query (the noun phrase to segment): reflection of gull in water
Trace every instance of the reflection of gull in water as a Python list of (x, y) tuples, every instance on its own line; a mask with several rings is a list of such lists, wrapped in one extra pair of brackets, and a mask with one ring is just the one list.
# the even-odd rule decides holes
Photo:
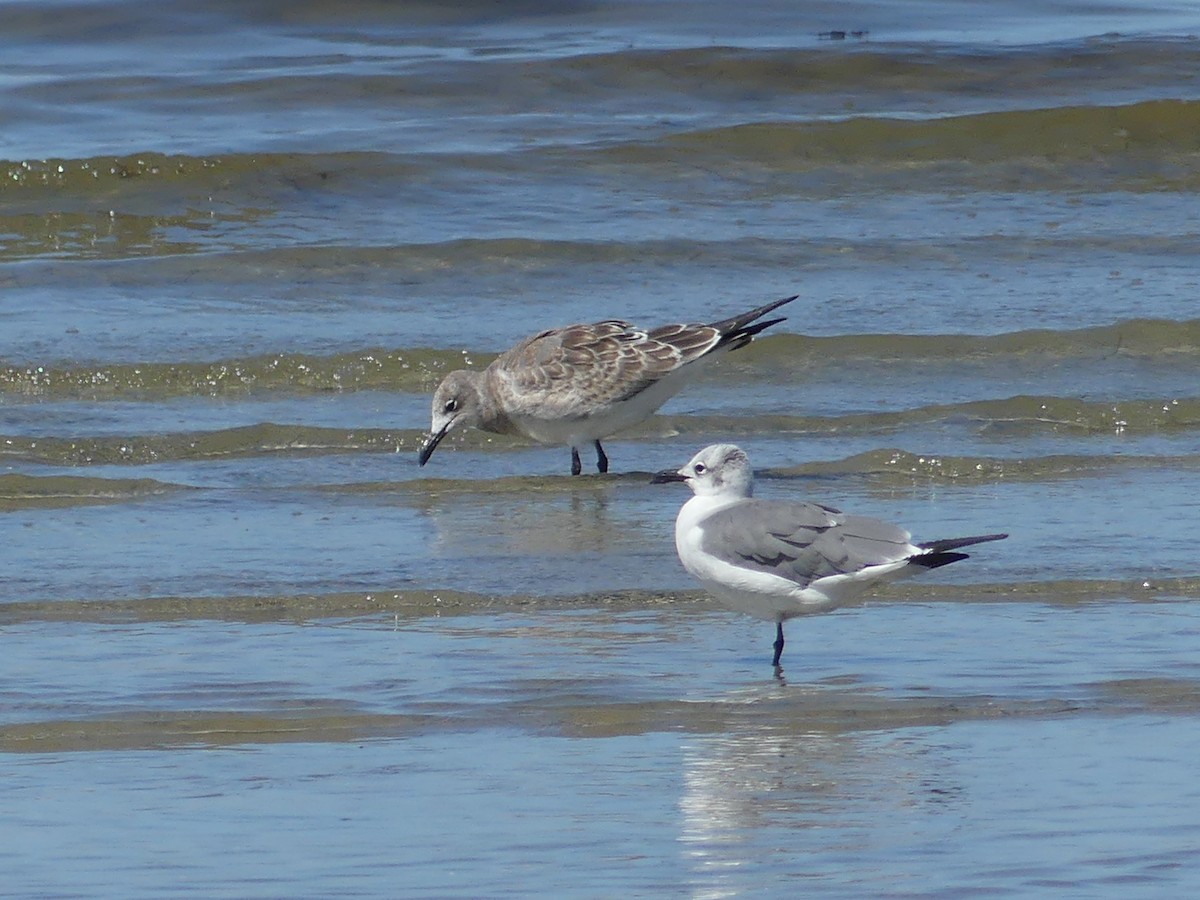
[(524, 557), (578, 555), (583, 547), (590, 553), (618, 553), (628, 545), (640, 546), (649, 536), (625, 515), (628, 507), (611, 503), (608, 495), (571, 496), (491, 494), (481, 490), (443, 499), (438, 507), (429, 509), (428, 517), (434, 528), (441, 551), (448, 553), (471, 553), (486, 549), (509, 556)]
[(473, 482), (471, 489), (451, 490), (414, 498), (414, 504), (423, 509), (422, 558), (413, 562), (440, 587), (489, 592), (547, 594), (579, 594), (629, 588), (631, 584), (652, 583), (662, 557), (652, 550), (657, 527), (636, 504), (624, 500), (645, 490), (644, 478), (603, 481), (557, 480), (560, 490), (544, 490), (535, 479), (503, 479)]
[[(847, 756), (849, 739), (816, 732), (787, 734), (757, 728), (747, 732), (700, 737), (684, 747), (685, 791), (681, 804), (684, 817), (683, 842), (702, 844), (735, 839), (737, 832), (770, 824), (775, 813), (808, 805), (813, 812), (828, 812), (821, 800), (836, 792), (839, 781), (829, 770), (838, 756)], [(783, 789), (791, 796), (778, 796)]]
[[(700, 737), (684, 745), (683, 793), (680, 802), (682, 825), (679, 839), (684, 856), (691, 897), (707, 899), (753, 895), (768, 883), (778, 884), (779, 875), (803, 863), (811, 839), (802, 832), (819, 827), (844, 838), (853, 798), (847, 796), (842, 776), (864, 764), (852, 739), (845, 735), (784, 733), (755, 729), (744, 732)], [(790, 847), (786, 869), (780, 868), (779, 847)]]
[[(790, 896), (804, 896), (804, 886), (856, 883), (842, 869), (847, 854), (861, 851), (865, 842), (888, 841), (889, 823), (895, 823), (897, 843), (908, 839), (913, 807), (925, 807), (925, 813), (943, 810), (945, 798), (958, 792), (952, 772), (943, 771), (921, 744), (896, 739), (896, 734), (836, 725), (837, 718), (857, 711), (872, 719), (870, 710), (891, 708), (887, 700), (856, 692), (786, 690), (785, 710), (777, 709), (768, 694), (728, 719), (723, 733), (692, 737), (683, 745), (683, 786), (679, 806), (682, 819), (679, 838), (692, 898), (759, 896), (766, 888), (779, 897), (780, 878), (788, 878), (795, 889)], [(811, 704), (817, 725), (805, 725), (805, 714)], [(761, 724), (765, 717), (797, 724)]]

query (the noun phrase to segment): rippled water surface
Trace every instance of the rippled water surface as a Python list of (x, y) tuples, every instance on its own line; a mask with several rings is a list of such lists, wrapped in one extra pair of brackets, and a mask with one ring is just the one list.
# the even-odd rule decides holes
[[(1200, 890), (1200, 814), (1194, 772), (1200, 749), (1200, 306), (1200, 15), (1191, 3), (660, 3), (77, 3), (0, 3), (0, 785), (0, 868), (7, 896), (485, 896), (1184, 897)], [(647, 481), (715, 440), (735, 440), (752, 455), (763, 496), (800, 496), (905, 523), (919, 539), (1007, 530), (964, 562), (827, 615), (790, 622), (782, 678), (769, 667), (771, 626), (721, 611), (694, 587), (674, 556), (671, 525), (684, 493)], [(645, 423), (606, 441), (613, 474), (570, 478), (568, 450), (474, 432), (448, 438), (424, 469), (415, 464), (436, 382), (545, 327), (617, 316), (645, 324), (714, 320), (796, 292), (787, 321), (707, 373)]]

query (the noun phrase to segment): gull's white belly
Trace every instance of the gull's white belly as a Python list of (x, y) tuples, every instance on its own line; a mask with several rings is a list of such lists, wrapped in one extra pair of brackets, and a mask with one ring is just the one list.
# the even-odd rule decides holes
[[(630, 428), (645, 420), (716, 359), (725, 355), (725, 348), (712, 351), (684, 366), (675, 369), (629, 399), (612, 404), (602, 411), (586, 416), (564, 414), (557, 416), (520, 415), (506, 407), (505, 413), (516, 429), (530, 438), (542, 444), (564, 444), (578, 447)], [(578, 409), (589, 408), (585, 397), (579, 397)]]
[(824, 612), (838, 606), (839, 599), (813, 586), (803, 587), (785, 578), (724, 563), (706, 555), (700, 559), (693, 558), (692, 565), (684, 565), (722, 605), (730, 609), (770, 621), (778, 621), (802, 615)]
[[(600, 413), (584, 417), (551, 418), (512, 415), (511, 420), (516, 428), (533, 440), (544, 444), (582, 446), (637, 425), (651, 415), (686, 384), (686, 370), (677, 370), (631, 398), (614, 404)], [(687, 369), (695, 368), (695, 363)]]

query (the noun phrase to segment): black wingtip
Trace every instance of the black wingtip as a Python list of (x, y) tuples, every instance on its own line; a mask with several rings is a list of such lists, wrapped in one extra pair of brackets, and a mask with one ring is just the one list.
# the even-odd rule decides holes
[(911, 565), (929, 569), (937, 568), (969, 558), (969, 554), (954, 552), (931, 551), (910, 557), (909, 561)]
[[(716, 322), (710, 323), (710, 327), (714, 328), (723, 334), (731, 334), (744, 331), (747, 326), (776, 309), (797, 299), (799, 295), (793, 295), (772, 302), (733, 317)], [(775, 324), (785, 319), (779, 318), (768, 324)], [(764, 324), (758, 327), (758, 331), (768, 326)]]
[(760, 322), (755, 322), (742, 328), (737, 331), (738, 335), (753, 336), (774, 325), (786, 321), (786, 317), (779, 317)]
[(910, 564), (929, 569), (936, 568), (970, 558), (969, 554), (956, 552), (959, 548), (976, 544), (1004, 539), (1009, 536), (1005, 532), (985, 535), (938, 540), (917, 544), (926, 552), (910, 557)]
[(937, 540), (921, 543), (917, 546), (935, 553), (952, 550), (981, 543), (1005, 539), (1009, 536), (1006, 532), (992, 534)]
[(722, 335), (713, 349), (736, 350), (746, 346), (761, 332), (770, 327), (786, 320), (786, 317), (777, 317), (763, 321), (758, 321), (762, 316), (783, 305), (797, 299), (798, 295), (793, 295), (773, 302), (743, 314), (720, 322), (713, 323), (709, 326), (715, 329)]

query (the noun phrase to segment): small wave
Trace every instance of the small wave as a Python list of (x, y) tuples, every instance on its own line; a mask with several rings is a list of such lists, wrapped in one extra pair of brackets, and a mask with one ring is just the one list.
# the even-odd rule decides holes
[(1064, 83), (1086, 84), (1091, 92), (1128, 90), (1136, 72), (1136, 86), (1144, 90), (1178, 85), (1179, 72), (1194, 70), (1200, 62), (1200, 46), (1192, 39), (1110, 39), (1032, 46), (1016, 50), (1010, 46), (958, 48), (946, 45), (883, 43), (847, 44), (835, 51), (825, 48), (757, 48), (726, 46), (644, 49), (592, 54), (524, 64), (532, 78), (567, 80), (574, 90), (597, 95), (616, 89), (641, 92), (688, 93), (691, 97), (746, 104), (748, 97), (770, 96), (777, 104), (781, 98), (795, 97), (858, 106), (868, 105), (876, 94), (908, 98), (944, 94), (951, 103), (955, 98), (978, 97), (981, 93), (1062, 96)]
[(0, 457), (51, 465), (140, 465), (166, 461), (223, 459), (273, 455), (327, 454), (371, 451), (388, 452), (404, 447), (417, 447), (425, 432), (413, 431), (405, 432), (365, 429), (350, 430), (309, 426), (262, 423), (256, 425), (202, 432), (118, 436), (62, 438), (50, 436), (0, 437)]
[(186, 489), (182, 486), (149, 479), (123, 479), (70, 476), (39, 476), (12, 473), (0, 475), (0, 512), (20, 509), (74, 506), (124, 502)]
[(953, 334), (853, 334), (817, 337), (782, 333), (755, 342), (741, 357), (770, 368), (791, 360), (810, 361), (867, 359), (885, 362), (969, 361), (1038, 356), (1053, 360), (1106, 358), (1116, 356), (1158, 359), (1165, 355), (1200, 357), (1200, 318), (1182, 321), (1142, 318), (1077, 329), (1033, 329), (989, 335)]
[[(452, 369), (486, 366), (495, 355), (465, 350), (422, 348), (367, 348), (328, 355), (281, 353), (211, 361), (152, 362), (65, 366), (33, 363), (0, 365), (0, 394), (51, 399), (122, 400), (155, 400), (174, 397), (210, 397), (285, 392), (301, 395), (338, 391), (375, 390), (427, 393)], [(806, 377), (813, 369), (859, 360), (910, 364), (1002, 361), (1016, 357), (1043, 357), (1049, 360), (1100, 359), (1116, 356), (1160, 360), (1164, 357), (1200, 357), (1200, 320), (1135, 319), (1109, 325), (1071, 330), (1029, 330), (992, 335), (946, 334), (863, 334), (820, 336), (780, 333), (764, 337), (737, 355), (737, 364), (724, 367), (727, 378)]]
[[(937, 423), (960, 423), (979, 433), (1010, 436), (1018, 434), (1063, 433), (1085, 437), (1090, 435), (1180, 433), (1200, 429), (1200, 399), (1127, 401), (1115, 404), (1054, 397), (1021, 396), (1012, 398), (926, 406), (892, 412), (823, 416), (760, 414), (741, 416), (656, 416), (621, 434), (624, 439), (641, 440), (684, 435), (722, 434), (732, 438), (745, 435), (799, 434), (818, 435), (889, 435), (907, 427)], [(204, 460), (277, 455), (308, 455), (415, 450), (427, 433), (421, 427), (405, 429), (335, 428), (296, 424), (262, 423), (216, 430), (178, 433), (59, 437), (52, 435), (0, 435), (0, 458), (52, 465), (138, 465), (174, 460)], [(466, 429), (449, 438), (446, 446), (462, 446), (478, 451), (503, 451), (529, 445), (528, 441)], [(972, 465), (963, 460), (955, 470), (965, 474)]]
[(972, 484), (1002, 481), (1031, 481), (1041, 482), (1106, 475), (1115, 469), (1166, 468), (1177, 470), (1194, 470), (1200, 467), (1200, 454), (1175, 456), (1153, 455), (1104, 455), (1062, 454), (1028, 458), (1005, 458), (912, 453), (901, 449), (878, 449), (839, 460), (811, 462), (795, 466), (762, 470), (758, 475), (768, 479), (785, 479), (823, 477), (868, 477), (874, 481), (910, 483), (915, 479), (937, 482)]
[(207, 253), (238, 243), (236, 235), (248, 228), (257, 229), (279, 209), (296, 205), (297, 199), (330, 189), (357, 198), (373, 197), (390, 181), (399, 186), (411, 181), (415, 170), (426, 166), (416, 159), (381, 153), (347, 152), (318, 154), (234, 153), (218, 156), (173, 155), (149, 152), (119, 157), (57, 158), (0, 161), (0, 201), (5, 209), (0, 224), (5, 238), (0, 259), (53, 258), (104, 259)]
[(1093, 434), (1138, 434), (1187, 431), (1200, 427), (1200, 399), (1133, 400), (1116, 403), (1044, 396), (1018, 396), (1009, 398), (929, 405), (898, 411), (827, 416), (784, 415), (660, 417), (632, 432), (662, 435), (718, 433), (730, 435), (785, 433), (859, 435), (886, 434), (911, 426), (942, 422), (962, 422), (981, 432), (1009, 435), (1052, 432), (1085, 436)]
[[(996, 174), (981, 167), (997, 164), (1021, 164), (1026, 188), (1064, 188), (1094, 169), (1121, 162), (1125, 189), (1191, 189), (1200, 183), (1200, 177), (1190, 163), (1200, 150), (1200, 101), (1154, 100), (1123, 106), (1072, 106), (909, 119), (877, 117), (852, 117), (831, 121), (768, 121), (737, 124), (670, 135), (648, 142), (623, 144), (606, 152), (622, 163), (728, 169), (733, 164), (781, 172), (802, 172), (826, 166), (897, 167), (907, 171), (928, 164), (973, 167), (993, 183)], [(1151, 163), (1141, 170), (1136, 167), (1139, 161)], [(1172, 159), (1180, 165), (1165, 167)]]
[(319, 185), (337, 176), (354, 173), (365, 179), (383, 169), (400, 178), (405, 172), (400, 160), (389, 154), (370, 152), (348, 152), (317, 154), (289, 153), (239, 153), (205, 156), (148, 152), (134, 155), (79, 158), (52, 158), (0, 161), (0, 197), (19, 209), (21, 198), (30, 197), (41, 203), (46, 196), (112, 197), (114, 188), (120, 187), (122, 200), (137, 199), (148, 191), (160, 195), (164, 187), (175, 188), (174, 198), (189, 197), (202, 192), (213, 194), (237, 193), (242, 181), (254, 196), (257, 190), (298, 190)]
[(157, 400), (175, 397), (211, 397), (281, 392), (306, 395), (347, 390), (389, 390), (419, 392), (431, 391), (446, 371), (467, 366), (462, 351), (369, 349), (326, 356), (275, 354), (207, 362), (102, 364), (93, 366), (9, 365), (0, 367), (0, 394), (55, 399), (116, 400)]
[[(507, 595), (426, 588), (380, 586), (377, 590), (332, 593), (205, 596), (174, 596), (100, 600), (32, 600), (0, 603), (0, 625), (42, 621), (182, 621), (202, 619), (251, 622), (306, 619), (334, 619), (364, 617), (417, 618), (538, 610), (582, 609), (643, 610), (659, 607), (712, 606), (713, 602), (697, 590), (663, 591), (633, 589), (595, 593), (548, 595)], [(1149, 603), (1200, 599), (1200, 577), (1179, 577), (1149, 580), (1092, 579), (950, 584), (896, 582), (870, 597), (870, 604), (924, 603), (1037, 603), (1054, 607), (1125, 601)]]
[(381, 588), (375, 591), (314, 594), (158, 597), (104, 600), (31, 600), (0, 604), (0, 623), (9, 624), (28, 621), (102, 621), (119, 620), (170, 621), (196, 619), (247, 621), (305, 618), (338, 618), (384, 614), (418, 617), (477, 612), (501, 602), (490, 596), (449, 590)]

